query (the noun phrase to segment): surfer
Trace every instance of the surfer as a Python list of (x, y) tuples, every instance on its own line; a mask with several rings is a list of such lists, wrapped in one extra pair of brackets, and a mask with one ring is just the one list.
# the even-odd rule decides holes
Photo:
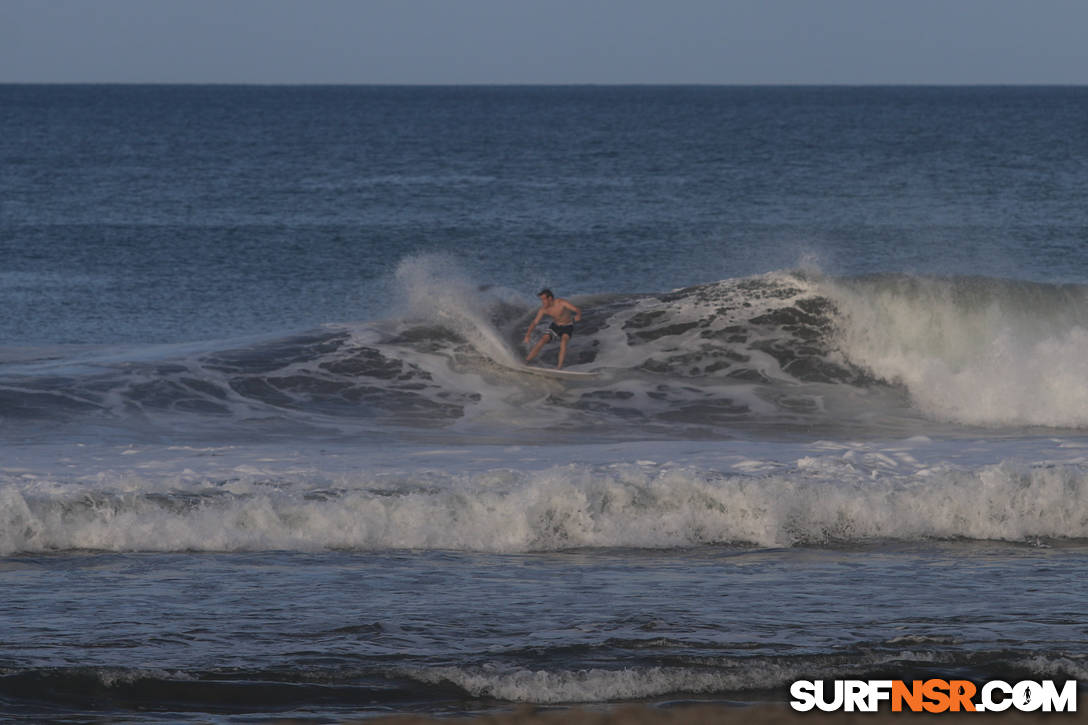
[(553, 320), (548, 329), (531, 350), (526, 357), (526, 363), (534, 359), (544, 344), (551, 340), (556, 339), (560, 340), (560, 347), (556, 369), (561, 369), (564, 363), (568, 343), (573, 333), (574, 322), (581, 321), (581, 310), (566, 299), (556, 298), (550, 289), (546, 288), (537, 293), (541, 301), (541, 306), (525, 334), (524, 343), (529, 345), (532, 332), (545, 315), (550, 316)]

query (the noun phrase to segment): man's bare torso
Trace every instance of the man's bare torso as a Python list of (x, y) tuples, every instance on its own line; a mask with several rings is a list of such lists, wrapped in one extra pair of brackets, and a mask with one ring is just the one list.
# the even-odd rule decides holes
[(552, 303), (541, 308), (544, 313), (553, 318), (556, 325), (570, 325), (573, 321), (573, 315), (570, 309), (563, 304), (565, 300), (556, 298)]

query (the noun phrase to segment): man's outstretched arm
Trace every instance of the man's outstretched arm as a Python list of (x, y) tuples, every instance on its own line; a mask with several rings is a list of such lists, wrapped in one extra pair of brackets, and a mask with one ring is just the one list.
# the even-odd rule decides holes
[(526, 333), (524, 338), (524, 342), (526, 343), (530, 342), (531, 333), (535, 327), (541, 320), (543, 316), (543, 310), (539, 310), (530, 325)]

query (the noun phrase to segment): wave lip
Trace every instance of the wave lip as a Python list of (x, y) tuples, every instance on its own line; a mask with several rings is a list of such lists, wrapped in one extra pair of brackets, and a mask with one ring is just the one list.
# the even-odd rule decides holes
[(818, 546), (885, 540), (963, 539), (1021, 541), (1037, 538), (1088, 539), (1088, 470), (1081, 464), (1023, 466), (1007, 463), (974, 468), (920, 467), (909, 473), (888, 473), (875, 453), (873, 462), (848, 456), (809, 456), (757, 476), (670, 464), (564, 465), (538, 471), (493, 470), (474, 474), (433, 474), (395, 477), (345, 476), (334, 483), (314, 484), (302, 479), (269, 480), (257, 477), (160, 489), (123, 475), (110, 486), (23, 484), (10, 480), (0, 486), (0, 554), (76, 550), (135, 551), (392, 550), (396, 549), (513, 552), (625, 547), (659, 549), (728, 544), (765, 547)]

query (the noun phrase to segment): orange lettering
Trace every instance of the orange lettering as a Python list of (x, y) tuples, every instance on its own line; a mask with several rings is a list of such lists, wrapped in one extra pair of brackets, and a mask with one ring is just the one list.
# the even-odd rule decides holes
[(917, 680), (912, 681), (912, 685), (909, 689), (903, 680), (897, 680), (892, 683), (891, 703), (892, 701), (891, 710), (894, 712), (902, 712), (904, 700), (911, 712), (921, 712), (923, 705), (922, 682)]
[(965, 711), (975, 711), (975, 707), (971, 699), (976, 694), (976, 688), (974, 684), (969, 681), (963, 680), (954, 680), (950, 682), (950, 709), (956, 712), (960, 711), (961, 707)]
[(925, 711), (933, 713), (940, 713), (948, 710), (950, 697), (946, 694), (949, 689), (949, 683), (941, 679), (931, 679), (924, 682), (922, 690), (925, 697), (931, 701), (923, 704)]

